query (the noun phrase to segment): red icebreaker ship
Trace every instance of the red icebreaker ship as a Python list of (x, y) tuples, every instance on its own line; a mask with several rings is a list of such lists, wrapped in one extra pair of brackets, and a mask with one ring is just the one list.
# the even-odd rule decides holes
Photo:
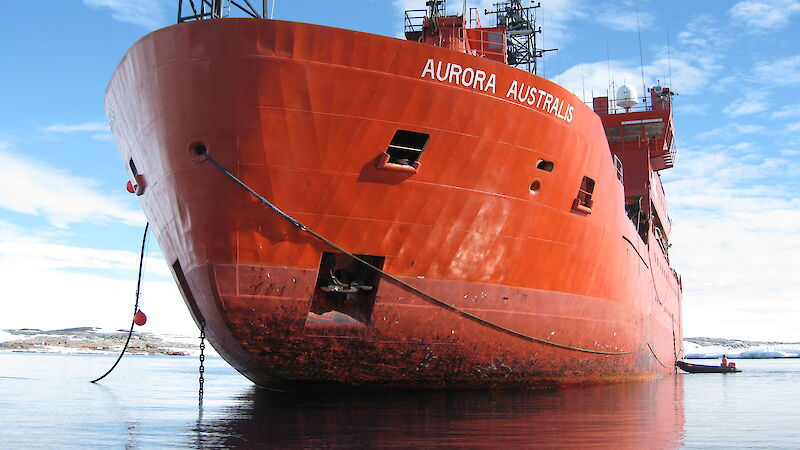
[(475, 10), (447, 16), (440, 1), (430, 1), (428, 10), (406, 13), (406, 40), (322, 26), (259, 18), (223, 18), (222, 1), (181, 2), (179, 23), (144, 36), (123, 58), (108, 85), (105, 110), (134, 188), (192, 316), (222, 357), (259, 386), (284, 389), (331, 388), (419, 389), (533, 387), (645, 379), (670, 373), (682, 353), (681, 283), (668, 259), (670, 223), (659, 171), (673, 166), (673, 130), (670, 90), (655, 86), (642, 106), (625, 86), (614, 101), (596, 97), (592, 108), (560, 86), (531, 72), (543, 50), (536, 49), (532, 10), (517, 0), (496, 4), (496, 27), (482, 27)]

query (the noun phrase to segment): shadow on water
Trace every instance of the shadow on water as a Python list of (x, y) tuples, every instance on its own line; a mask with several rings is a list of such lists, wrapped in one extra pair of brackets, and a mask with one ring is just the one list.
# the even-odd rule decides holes
[(680, 446), (684, 434), (683, 377), (669, 376), (652, 382), (534, 391), (506, 391), (355, 394), (286, 394), (251, 388), (237, 398), (236, 405), (223, 408), (213, 419), (199, 420), (189, 435), (194, 437), (186, 445), (213, 447), (415, 447), (419, 446), (478, 447), (523, 447), (570, 448), (582, 447), (647, 448), (668, 448)]

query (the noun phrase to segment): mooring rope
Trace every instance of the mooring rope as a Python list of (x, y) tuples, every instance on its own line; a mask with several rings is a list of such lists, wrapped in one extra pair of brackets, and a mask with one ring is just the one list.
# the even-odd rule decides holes
[(662, 363), (656, 354), (650, 343), (647, 343), (647, 345), (657, 362), (663, 367), (670, 369), (673, 368)]
[(103, 375), (91, 381), (93, 384), (101, 380), (111, 373), (118, 364), (125, 353), (131, 338), (135, 323), (135, 315), (139, 310), (139, 304), (140, 292), (143, 269), (143, 264), (145, 257), (146, 244), (148, 235), (149, 223), (147, 223), (144, 230), (141, 249), (137, 285), (135, 296), (134, 316), (126, 341), (118, 358), (111, 368)]
[(338, 245), (308, 228), (300, 222), (287, 214), (252, 189), (226, 169), (208, 154), (204, 153), (205, 158), (224, 174), (243, 188), (272, 210), (288, 221), (294, 226), (307, 233), (334, 249), (343, 253), (379, 273), (385, 277), (430, 300), (439, 305), (484, 325), (515, 336), (549, 346), (588, 353), (604, 355), (625, 355), (634, 353), (633, 351), (615, 352), (588, 349), (566, 345), (531, 336), (526, 334), (506, 327), (473, 314), (446, 302), (403, 281), (342, 248)]

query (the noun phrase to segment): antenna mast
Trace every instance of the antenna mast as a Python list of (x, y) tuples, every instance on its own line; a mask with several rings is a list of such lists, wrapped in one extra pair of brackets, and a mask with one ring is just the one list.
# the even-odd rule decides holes
[(248, 17), (255, 18), (266, 18), (267, 10), (266, 11), (267, 1), (262, 0), (262, 11), (260, 12), (253, 6), (249, 0), (178, 0), (178, 23), (189, 21), (209, 19), (216, 19), (229, 16), (231, 7)]
[(640, 59), (640, 68), (641, 72), (642, 82), (643, 89), (642, 94), (645, 105), (647, 100), (647, 90), (644, 73), (643, 58), (642, 48), (641, 33), (640, 27), (639, 14), (638, 2), (637, 0), (636, 7), (637, 30), (639, 47)]
[(541, 3), (531, 2), (531, 6), (523, 7), (523, 0), (510, 0), (494, 4), (494, 11), (485, 10), (485, 14), (496, 14), (496, 26), (507, 28), (507, 59), (509, 64), (535, 74), (537, 73), (537, 60), (543, 56), (545, 52), (554, 51), (558, 49), (541, 49), (537, 47), (537, 34), (542, 32), (541, 27), (536, 27), (536, 20), (535, 9), (540, 7)]
[(446, 15), (446, 0), (429, 0), (425, 2), (427, 7), (428, 7), (428, 11), (429, 17), (433, 18), (440, 17)]

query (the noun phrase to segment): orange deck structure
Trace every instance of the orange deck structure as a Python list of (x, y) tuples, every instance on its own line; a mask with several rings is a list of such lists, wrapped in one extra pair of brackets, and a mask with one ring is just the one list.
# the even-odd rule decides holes
[[(559, 85), (506, 64), (505, 27), (474, 28), (464, 16), (431, 16), (405, 40), (315, 25), (263, 19), (212, 19), (179, 23), (144, 36), (123, 58), (107, 87), (106, 110), (118, 146), (144, 210), (191, 313), (212, 344), (231, 365), (259, 386), (290, 389), (350, 387), (416, 389), (532, 387), (643, 379), (671, 373), (682, 354), (681, 285), (667, 258), (669, 221), (658, 171), (672, 165), (671, 99), (662, 88), (653, 88), (651, 106), (640, 111), (617, 111), (611, 101), (596, 98), (594, 110)], [(270, 202), (312, 230), (427, 295), (418, 293), (314, 238), (265, 206), (209, 163), (208, 155)], [(447, 20), (460, 32), (445, 34)]]

